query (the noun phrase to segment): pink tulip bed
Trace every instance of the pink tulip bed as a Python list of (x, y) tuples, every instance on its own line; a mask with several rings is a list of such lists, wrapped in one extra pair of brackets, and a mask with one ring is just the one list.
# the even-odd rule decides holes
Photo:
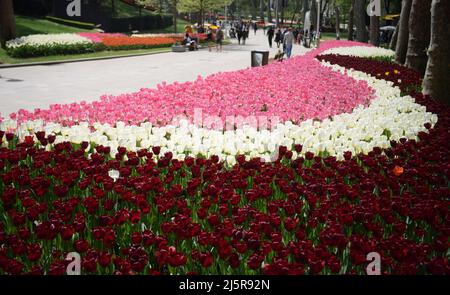
[(102, 43), (102, 40), (105, 38), (124, 37), (126, 37), (126, 35), (125, 34), (117, 33), (107, 33), (89, 32), (81, 32), (77, 34), (80, 36), (86, 38), (93, 42), (98, 43)]
[[(345, 112), (349, 112), (358, 105), (367, 105), (373, 97), (373, 92), (365, 82), (354, 80), (344, 75), (332, 71), (320, 65), (319, 61), (312, 57), (320, 51), (314, 51), (304, 58), (297, 58), (285, 63), (277, 63), (264, 67), (215, 74), (205, 78), (199, 77), (196, 81), (168, 85), (164, 83), (153, 90), (144, 88), (139, 92), (114, 96), (104, 96), (98, 101), (91, 103), (75, 103), (64, 105), (56, 104), (45, 110), (38, 109), (33, 112), (22, 110), (11, 116), (19, 122), (40, 119), (46, 122), (56, 122), (70, 125), (82, 121), (114, 124), (118, 121), (136, 124), (146, 121), (160, 125), (168, 124), (175, 116), (186, 115), (191, 120), (196, 108), (201, 108), (205, 114), (214, 115), (224, 119), (230, 115), (279, 117), (283, 121), (289, 120), (297, 123), (309, 119), (322, 119)], [(325, 45), (321, 51), (329, 47)]]
[[(450, 108), (436, 102), (418, 91), (421, 80), (417, 73), (402, 66), (369, 58), (322, 53), (331, 48), (364, 46), (355, 42), (331, 41), (303, 56), (264, 67), (217, 74), (185, 83), (163, 84), (154, 89), (143, 89), (136, 93), (103, 97), (97, 102), (52, 106), (48, 109), (31, 112), (21, 110), (0, 122), (0, 274), (64, 275), (69, 264), (68, 253), (80, 253), (82, 274), (264, 274), (271, 275), (334, 274), (366, 274), (370, 255), (376, 254), (381, 259), (380, 274), (428, 274), (449, 275), (450, 193)], [(222, 120), (231, 115), (279, 117), (278, 126), (272, 130), (253, 129), (247, 126), (230, 130), (220, 130), (193, 125), (195, 108)], [(276, 157), (269, 161), (261, 160), (275, 140)], [(178, 125), (171, 125), (172, 118), (182, 115), (186, 119)]]

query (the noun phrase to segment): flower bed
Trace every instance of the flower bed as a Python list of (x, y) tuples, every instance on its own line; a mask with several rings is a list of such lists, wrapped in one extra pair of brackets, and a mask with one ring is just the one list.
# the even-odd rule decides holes
[(106, 37), (102, 39), (102, 43), (109, 49), (116, 50), (143, 49), (152, 48), (167, 47), (181, 40), (177, 38), (159, 37), (153, 37), (149, 38), (143, 37), (138, 38), (136, 37)]
[(71, 34), (40, 34), (27, 36), (8, 41), (6, 44), (6, 51), (10, 56), (23, 58), (30, 57), (55, 55), (76, 54), (88, 53), (102, 50), (103, 47), (95, 43), (84, 37), (75, 34)]
[[(374, 92), (365, 81), (357, 81), (343, 74), (331, 71), (312, 58), (296, 58), (288, 63), (276, 63), (269, 66), (216, 74), (190, 82), (159, 85), (156, 89), (142, 89), (140, 92), (115, 96), (105, 96), (93, 103), (78, 103), (63, 105), (53, 105), (47, 110), (40, 109), (33, 112), (22, 110), (12, 116), (20, 123), (31, 120), (41, 119), (45, 122), (71, 124), (85, 121), (91, 124), (96, 122), (114, 124), (120, 120), (129, 124), (138, 124), (147, 121), (155, 125), (162, 126), (172, 123), (173, 118), (184, 114), (190, 122), (194, 121), (195, 109), (201, 109), (204, 115), (217, 116), (224, 127), (228, 116), (279, 118), (280, 122), (292, 121), (296, 124), (309, 119), (321, 120), (340, 113), (349, 112), (359, 105), (367, 105), (374, 96)], [(305, 74), (299, 80), (299, 67)]]
[[(344, 151), (342, 159), (324, 154), (312, 154), (310, 144), (302, 137), (288, 146), (280, 140), (276, 162), (264, 163), (258, 157), (233, 156), (235, 162), (224, 162), (216, 155), (175, 159), (179, 151), (172, 147), (155, 145), (164, 138), (169, 141), (194, 127), (165, 127), (149, 128), (150, 123), (142, 123), (140, 128), (119, 122), (115, 127), (86, 123), (65, 127), (25, 120), (34, 118), (50, 119), (45, 112), (19, 113), (20, 126), (11, 121), (3, 122), (0, 129), (16, 129), (20, 138), (9, 132), (0, 134), (3, 146), (0, 150), (0, 209), (0, 273), (65, 274), (66, 253), (76, 251), (82, 255), (82, 273), (126, 274), (365, 274), (368, 252), (380, 253), (382, 274), (450, 274), (448, 261), (449, 221), (450, 134), (450, 110), (417, 92), (407, 84), (409, 74), (404, 67), (398, 67), (398, 87), (376, 74), (386, 69), (386, 64), (367, 59), (332, 56), (333, 60), (318, 56), (322, 63), (310, 59), (323, 69), (322, 75), (346, 76), (352, 84), (361, 80), (373, 96), (368, 104), (346, 114), (338, 114), (331, 119), (306, 123), (311, 133), (321, 142), (330, 137), (326, 128), (336, 123), (332, 130), (357, 137), (365, 132), (373, 138), (375, 130), (389, 129), (383, 136), (398, 136), (373, 145), (366, 150)], [(159, 140), (140, 147), (124, 148), (130, 138), (140, 142), (151, 131)], [(106, 143), (116, 139), (119, 146), (113, 147), (92, 141), (96, 136), (104, 138)], [(247, 138), (252, 130), (244, 128), (233, 137)], [(284, 122), (280, 128), (290, 134), (295, 124)], [(205, 129), (198, 132), (218, 135), (223, 132)], [(366, 66), (360, 69), (347, 67), (354, 64)], [(298, 58), (284, 65), (297, 64)], [(177, 85), (159, 87), (169, 90)], [(341, 135), (331, 141), (336, 145)], [(55, 111), (70, 106), (58, 106)], [(330, 44), (324, 43), (324, 51)]]
[[(181, 39), (181, 40), (185, 37), (185, 33), (169, 33), (167, 34), (134, 34), (130, 37), (137, 38), (148, 38), (163, 37), (168, 38)], [(197, 38), (201, 41), (200, 42), (205, 40), (207, 37), (207, 35), (203, 33), (199, 33), (201, 34), (190, 34), (191, 37)]]
[(342, 66), (346, 68), (365, 72), (377, 78), (392, 82), (394, 85), (399, 87), (404, 93), (411, 89), (419, 89), (422, 83), (420, 74), (413, 70), (400, 65), (384, 61), (375, 61), (368, 64), (366, 59), (362, 58), (347, 56), (322, 54), (317, 57), (319, 60)]
[(149, 37), (131, 37), (118, 33), (111, 34), (105, 33), (100, 33), (83, 32), (79, 33), (53, 34), (31, 35), (15, 39), (7, 42), (6, 50), (9, 55), (13, 57), (21, 58), (56, 55), (80, 54), (106, 50), (122, 50), (141, 49), (167, 47), (183, 39), (183, 36), (165, 36), (165, 34), (156, 34)]
[(383, 48), (378, 47), (360, 46), (354, 46), (350, 47), (337, 47), (326, 50), (321, 54), (326, 55), (333, 55), (348, 56), (368, 58), (375, 59), (383, 59), (392, 60), (395, 55), (395, 51)]
[(80, 32), (82, 33), (78, 33), (78, 35), (88, 39), (92, 41), (92, 42), (101, 43), (102, 43), (102, 40), (107, 37), (126, 37), (126, 35), (119, 33), (107, 33), (93, 32), (95, 33), (87, 32)]

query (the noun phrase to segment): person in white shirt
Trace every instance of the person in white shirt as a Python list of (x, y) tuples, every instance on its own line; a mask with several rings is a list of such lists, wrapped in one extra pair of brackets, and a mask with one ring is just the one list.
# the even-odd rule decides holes
[(289, 58), (291, 57), (293, 44), (295, 40), (295, 38), (292, 32), (292, 28), (289, 28), (285, 34), (284, 33), (283, 44), (285, 48), (285, 52), (288, 59)]

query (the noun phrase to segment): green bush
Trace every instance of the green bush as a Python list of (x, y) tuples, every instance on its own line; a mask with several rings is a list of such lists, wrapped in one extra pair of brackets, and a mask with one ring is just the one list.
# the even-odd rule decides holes
[(59, 44), (37, 45), (25, 45), (17, 47), (11, 47), (6, 49), (7, 53), (12, 57), (17, 58), (22, 58), (35, 57), (57, 55), (65, 55), (76, 54), (91, 53), (101, 51), (105, 49), (104, 45), (100, 43), (89, 43), (85, 43), (73, 44)]

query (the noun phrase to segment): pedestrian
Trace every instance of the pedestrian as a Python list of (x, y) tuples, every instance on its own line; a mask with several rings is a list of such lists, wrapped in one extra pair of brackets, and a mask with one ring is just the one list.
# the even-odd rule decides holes
[(283, 44), (285, 48), (285, 52), (288, 59), (289, 58), (291, 57), (293, 44), (295, 39), (293, 34), (292, 32), (292, 28), (288, 28), (287, 32), (286, 32), (283, 40)]
[(207, 36), (206, 40), (208, 47), (208, 48), (211, 53), (211, 48), (214, 41), (213, 33), (210, 27), (208, 27), (207, 30)]
[(294, 39), (295, 43), (297, 43), (299, 33), (299, 29), (297, 28), (296, 27), (293, 31)]
[(278, 28), (276, 33), (275, 36), (275, 41), (277, 44), (277, 48), (279, 48), (281, 43), (283, 42), (282, 37), (282, 33), (280, 28)]
[(270, 27), (269, 28), (267, 32), (268, 40), (270, 48), (272, 48), (272, 43), (275, 32), (273, 27), (272, 26)]
[(243, 27), (239, 26), (237, 28), (237, 37), (239, 46), (241, 44), (241, 40), (243, 36), (243, 33), (242, 28)]
[(244, 46), (246, 42), (246, 40), (249, 36), (249, 26), (247, 25), (242, 26), (244, 27), (242, 36), (243, 44)]
[(254, 23), (253, 24), (253, 28), (255, 36), (256, 35), (258, 28), (258, 26), (256, 22)]
[(222, 27), (219, 27), (216, 33), (216, 40), (217, 48), (217, 52), (222, 51), (222, 44), (224, 37), (224, 33), (221, 28)]

